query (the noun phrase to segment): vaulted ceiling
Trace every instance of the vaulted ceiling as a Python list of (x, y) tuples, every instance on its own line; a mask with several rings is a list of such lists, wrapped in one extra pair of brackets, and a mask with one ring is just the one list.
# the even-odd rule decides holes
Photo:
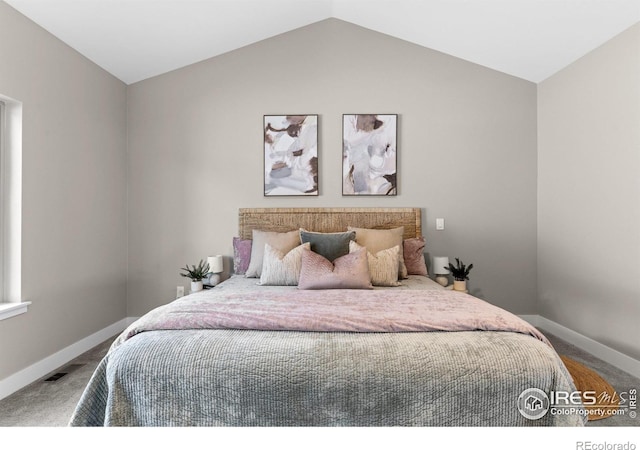
[(639, 21), (640, 17), (640, 0), (3, 0), (8, 4), (121, 80), (129, 84), (185, 66), (318, 21), (333, 17), (482, 65), (536, 83), (543, 80)]

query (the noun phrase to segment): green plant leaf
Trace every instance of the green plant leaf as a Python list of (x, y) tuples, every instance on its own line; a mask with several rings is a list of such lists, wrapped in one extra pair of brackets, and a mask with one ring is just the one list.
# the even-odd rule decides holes
[(184, 267), (180, 269), (187, 273), (180, 273), (181, 276), (189, 278), (193, 281), (200, 281), (208, 275), (209, 271), (209, 264), (203, 260), (200, 260), (197, 266), (192, 264), (190, 268), (188, 264)]

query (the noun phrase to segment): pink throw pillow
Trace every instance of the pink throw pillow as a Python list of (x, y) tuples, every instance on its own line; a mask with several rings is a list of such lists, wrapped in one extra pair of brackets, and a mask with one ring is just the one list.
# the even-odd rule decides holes
[(338, 258), (332, 262), (320, 255), (309, 250), (303, 250), (301, 270), (297, 289), (372, 289), (367, 256), (367, 251), (365, 247), (361, 249)]
[(414, 238), (403, 240), (404, 259), (408, 275), (419, 275), (428, 276), (428, 273), (424, 254), (425, 242), (424, 237)]

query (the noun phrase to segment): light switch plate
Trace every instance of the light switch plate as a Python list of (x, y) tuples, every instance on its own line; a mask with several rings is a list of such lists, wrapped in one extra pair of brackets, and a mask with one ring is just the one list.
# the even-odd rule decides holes
[(444, 222), (444, 218), (437, 218), (436, 221), (436, 230), (444, 230), (445, 227)]

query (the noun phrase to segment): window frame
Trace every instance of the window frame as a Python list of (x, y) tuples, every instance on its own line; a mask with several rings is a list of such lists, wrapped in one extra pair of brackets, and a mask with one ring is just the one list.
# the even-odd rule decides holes
[(6, 104), (2, 97), (0, 97), (0, 307), (6, 302), (5, 283), (5, 274), (4, 270), (5, 266), (4, 248), (5, 244), (5, 228), (4, 224), (5, 220), (5, 206), (6, 202), (5, 195), (6, 188), (5, 187), (5, 163), (6, 165), (5, 154), (7, 144), (5, 144), (6, 136)]
[(26, 312), (31, 302), (23, 301), (21, 297), (21, 257), (22, 199), (22, 103), (0, 94), (0, 321)]

